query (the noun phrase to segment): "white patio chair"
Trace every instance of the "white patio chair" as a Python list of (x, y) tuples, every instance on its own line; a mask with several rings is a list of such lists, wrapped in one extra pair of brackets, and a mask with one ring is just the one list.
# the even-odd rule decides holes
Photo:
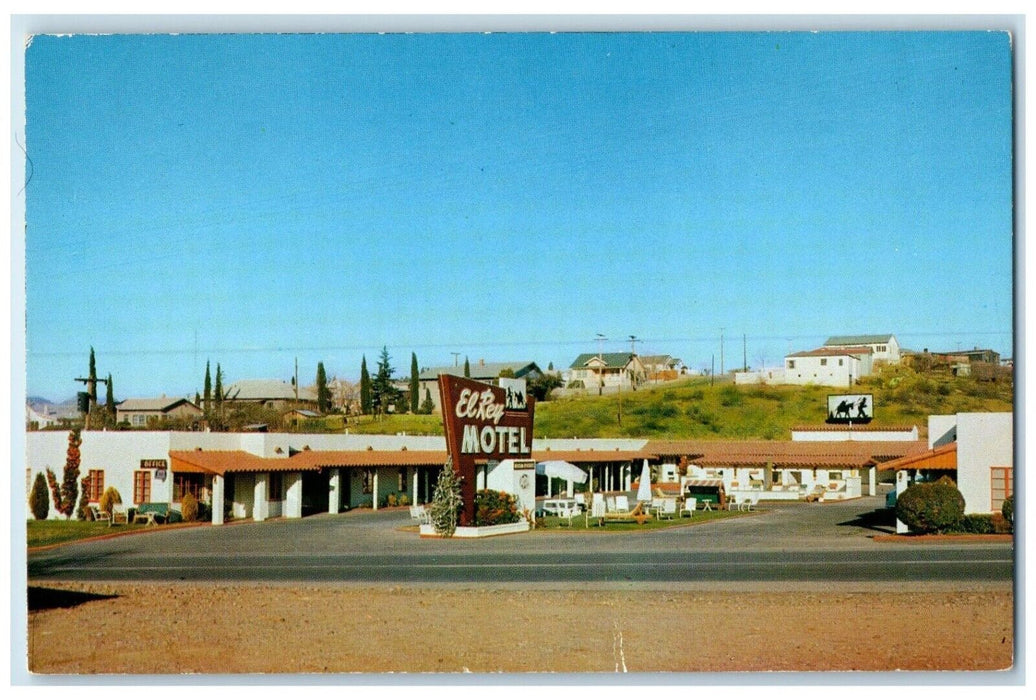
[(566, 519), (570, 527), (572, 524), (572, 518), (580, 513), (578, 506), (571, 504), (562, 504), (556, 512), (557, 517), (559, 517), (559, 525), (564, 523)]
[(587, 507), (585, 494), (578, 493), (574, 495), (574, 499), (577, 505), (581, 511), (586, 511)]
[(696, 498), (689, 497), (685, 499), (683, 506), (678, 514), (682, 517), (683, 513), (688, 513), (692, 518), (696, 509)]
[(606, 496), (606, 512), (613, 512), (617, 510), (616, 505), (616, 500), (614, 496)]
[(615, 501), (615, 506), (616, 510), (621, 512), (625, 512), (630, 510), (628, 499), (627, 495), (617, 495)]
[(677, 505), (676, 498), (664, 498), (662, 499), (661, 507), (655, 516), (659, 518), (672, 519), (677, 515)]
[(737, 497), (731, 495), (727, 500), (726, 506), (728, 511), (732, 511), (739, 508), (737, 507), (739, 506)]
[(589, 519), (597, 519), (597, 525), (601, 525), (607, 511), (605, 500), (602, 498), (598, 499), (595, 494), (590, 510), (585, 512), (585, 519), (586, 527), (589, 527)]

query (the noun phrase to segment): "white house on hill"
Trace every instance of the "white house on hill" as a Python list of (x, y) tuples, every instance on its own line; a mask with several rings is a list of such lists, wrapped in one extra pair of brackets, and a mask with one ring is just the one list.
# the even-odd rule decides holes
[(867, 345), (858, 347), (830, 348), (826, 347), (789, 354), (785, 358), (784, 383), (788, 384), (803, 385), (810, 384), (835, 387), (850, 387), (854, 381), (871, 373), (873, 358), (871, 350)]
[(844, 350), (867, 346), (871, 350), (872, 362), (884, 362), (890, 364), (898, 364), (901, 358), (900, 347), (894, 335), (888, 334), (876, 335), (832, 336), (826, 340), (823, 347)]

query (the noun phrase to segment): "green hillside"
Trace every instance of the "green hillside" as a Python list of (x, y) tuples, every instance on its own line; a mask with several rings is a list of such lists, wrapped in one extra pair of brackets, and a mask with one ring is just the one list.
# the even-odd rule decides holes
[[(789, 439), (792, 426), (822, 424), (826, 418), (827, 395), (842, 392), (828, 387), (766, 386), (734, 386), (729, 379), (711, 385), (707, 378), (695, 378), (623, 393), (618, 395), (577, 397), (537, 403), (535, 435), (540, 438), (617, 437), (675, 439)], [(1013, 390), (1010, 381), (980, 382), (970, 378), (955, 378), (946, 373), (919, 373), (898, 365), (861, 381), (851, 392), (874, 394), (874, 426), (917, 426), (924, 436), (929, 414), (1012, 410)], [(355, 433), (405, 433), (413, 435), (442, 435), (441, 417), (402, 415), (349, 421), (348, 429)]]
[[(708, 438), (761, 439), (789, 439), (792, 426), (822, 424), (826, 418), (827, 395), (842, 391), (828, 387), (768, 386), (735, 386), (729, 380), (711, 385), (707, 378), (695, 378), (658, 387), (623, 393), (619, 396), (572, 398), (537, 404), (536, 437), (636, 437), (670, 439)], [(937, 374), (920, 375), (905, 367), (888, 367), (880, 374), (864, 379), (848, 393), (870, 393), (874, 395), (874, 426), (917, 426), (924, 435), (929, 414), (965, 412), (1011, 411), (1013, 392), (1010, 382), (986, 382)]]

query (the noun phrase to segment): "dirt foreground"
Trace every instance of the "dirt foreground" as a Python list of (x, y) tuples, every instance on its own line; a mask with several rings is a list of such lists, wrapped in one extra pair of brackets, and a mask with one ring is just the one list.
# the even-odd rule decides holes
[(28, 644), (30, 673), (79, 674), (482, 672), (644, 672), (1008, 670), (1013, 664), (1013, 596), (1007, 586), (954, 591), (905, 592), (829, 590), (733, 593), (716, 591), (598, 590), (486, 590), (454, 588), (366, 588), (323, 586), (124, 584), (49, 584), (29, 589)]

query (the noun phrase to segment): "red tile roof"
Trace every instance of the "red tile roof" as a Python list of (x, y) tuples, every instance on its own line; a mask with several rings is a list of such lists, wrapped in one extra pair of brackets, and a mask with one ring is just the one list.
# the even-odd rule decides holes
[(907, 455), (882, 464), (881, 469), (886, 470), (915, 469), (942, 470), (957, 470), (957, 443), (953, 442), (942, 446), (916, 454)]
[(686, 440), (682, 441), (649, 441), (643, 450), (667, 457), (687, 457), (690, 462), (704, 466), (764, 466), (771, 463), (777, 467), (824, 467), (837, 466), (856, 468), (924, 451), (927, 444), (923, 441), (780, 441)]

